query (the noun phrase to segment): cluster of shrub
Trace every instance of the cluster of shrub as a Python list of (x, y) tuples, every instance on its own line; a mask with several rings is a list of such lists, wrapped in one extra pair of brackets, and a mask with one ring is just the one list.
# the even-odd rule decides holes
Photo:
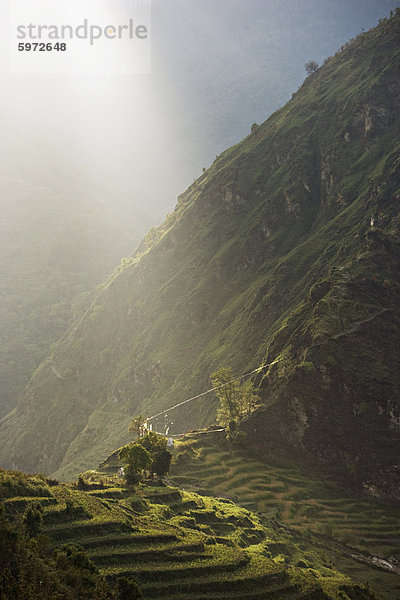
[(119, 455), (120, 460), (124, 461), (124, 472), (127, 485), (133, 485), (139, 482), (141, 478), (147, 474), (152, 476), (157, 475), (160, 479), (168, 473), (170, 468), (172, 458), (172, 454), (167, 448), (167, 439), (153, 432), (149, 432), (144, 435), (133, 442), (121, 448)]

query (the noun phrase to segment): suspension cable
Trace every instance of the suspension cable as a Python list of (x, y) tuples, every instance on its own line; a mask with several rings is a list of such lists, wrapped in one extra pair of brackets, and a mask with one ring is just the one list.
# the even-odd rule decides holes
[(272, 362), (268, 364), (265, 364), (260, 367), (242, 375), (234, 378), (223, 384), (221, 384), (208, 390), (185, 400), (167, 409), (165, 409), (154, 415), (148, 418), (147, 417), (147, 421), (157, 418), (159, 416), (169, 412), (187, 403), (204, 396), (219, 389), (228, 383), (232, 381), (237, 381), (247, 377), (254, 373), (258, 372), (267, 367), (274, 365), (282, 359), (277, 359)]

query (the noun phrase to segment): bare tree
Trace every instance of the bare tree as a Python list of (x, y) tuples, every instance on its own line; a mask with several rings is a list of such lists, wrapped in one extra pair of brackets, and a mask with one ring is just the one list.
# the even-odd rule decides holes
[(317, 62), (313, 60), (311, 60), (305, 64), (305, 67), (307, 75), (310, 75), (318, 70), (319, 66)]

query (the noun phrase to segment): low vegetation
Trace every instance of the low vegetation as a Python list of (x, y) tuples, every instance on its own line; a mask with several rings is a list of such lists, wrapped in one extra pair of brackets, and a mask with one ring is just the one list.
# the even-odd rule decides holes
[(276, 518), (265, 518), (235, 504), (230, 499), (205, 496), (151, 480), (127, 487), (115, 474), (114, 467), (101, 473), (91, 471), (81, 475), (81, 484), (65, 484), (39, 476), (33, 477), (14, 472), (1, 471), (1, 553), (0, 600), (28, 599), (131, 600), (136, 598), (210, 600), (228, 598), (242, 600), (250, 599), (321, 600), (370, 600), (374, 597), (367, 587), (357, 584), (328, 563), (318, 550), (303, 550)]
[(278, 521), (290, 535), (269, 546), (272, 554), (293, 565), (301, 564), (310, 566), (309, 557), (315, 553), (324, 558), (324, 563), (372, 586), (383, 599), (392, 600), (400, 595), (400, 511), (397, 506), (366, 495), (354, 494), (344, 490), (320, 471), (310, 475), (293, 462), (268, 463), (248, 454), (242, 448), (228, 444), (222, 431), (198, 434), (189, 434), (176, 444), (171, 480), (175, 484), (198, 493), (222, 496), (257, 514), (262, 522)]

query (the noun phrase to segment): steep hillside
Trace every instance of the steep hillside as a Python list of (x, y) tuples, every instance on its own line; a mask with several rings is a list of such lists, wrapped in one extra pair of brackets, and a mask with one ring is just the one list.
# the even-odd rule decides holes
[[(17, 597), (51, 599), (66, 598), (123, 600), (127, 598), (211, 600), (223, 599), (348, 600), (372, 600), (377, 597), (368, 586), (356, 583), (347, 576), (337, 571), (317, 549), (308, 548), (306, 553), (276, 521), (262, 518), (224, 498), (205, 497), (163, 485), (142, 484), (136, 489), (126, 487), (114, 476), (92, 472), (77, 486), (3, 470), (0, 474), (0, 486), (2, 534), (8, 544), (12, 542), (21, 552), (10, 554), (0, 552), (0, 597), (5, 600)], [(140, 589), (139, 593), (122, 594), (122, 580), (134, 580)]]
[[(399, 380), (398, 355), (392, 346), (398, 326), (398, 251), (397, 247), (399, 183), (400, 14), (361, 35), (308, 78), (292, 100), (236, 146), (227, 150), (180, 198), (177, 207), (161, 227), (148, 233), (135, 255), (96, 292), (90, 305), (79, 317), (34, 375), (15, 412), (2, 420), (0, 431), (2, 465), (72, 477), (123, 442), (129, 417), (140, 411), (150, 415), (209, 387), (209, 373), (222, 365), (230, 365), (239, 373), (272, 359), (282, 359), (262, 381), (266, 409), (257, 418), (255, 441), (260, 449), (267, 450), (268, 426), (272, 422), (277, 447), (291, 445), (318, 453), (332, 462), (338, 451), (343, 423), (349, 413), (361, 415), (346, 448), (346, 461), (355, 472), (364, 448), (371, 450), (360, 482), (365, 483), (365, 472), (375, 487), (379, 484), (369, 467), (375, 463), (376, 436), (385, 441), (377, 452), (381, 466), (393, 467), (393, 456), (385, 447), (398, 448), (396, 391)], [(211, 422), (215, 416), (215, 401), (209, 398), (178, 411), (173, 418), (176, 432)], [(322, 414), (327, 423), (319, 432), (317, 423)]]
[[(400, 499), (400, 475), (398, 464), (400, 441), (399, 419), (400, 327), (400, 246), (398, 240), (399, 228), (392, 231), (371, 229), (367, 232), (365, 248), (313, 286), (309, 295), (275, 335), (268, 350), (269, 359), (279, 354), (281, 361), (265, 372), (259, 383), (267, 404), (244, 425), (251, 444), (264, 454), (301, 455), (305, 452), (319, 458), (325, 469), (351, 486), (366, 489), (372, 493)], [(385, 216), (387, 209), (382, 202), (380, 209)]]

